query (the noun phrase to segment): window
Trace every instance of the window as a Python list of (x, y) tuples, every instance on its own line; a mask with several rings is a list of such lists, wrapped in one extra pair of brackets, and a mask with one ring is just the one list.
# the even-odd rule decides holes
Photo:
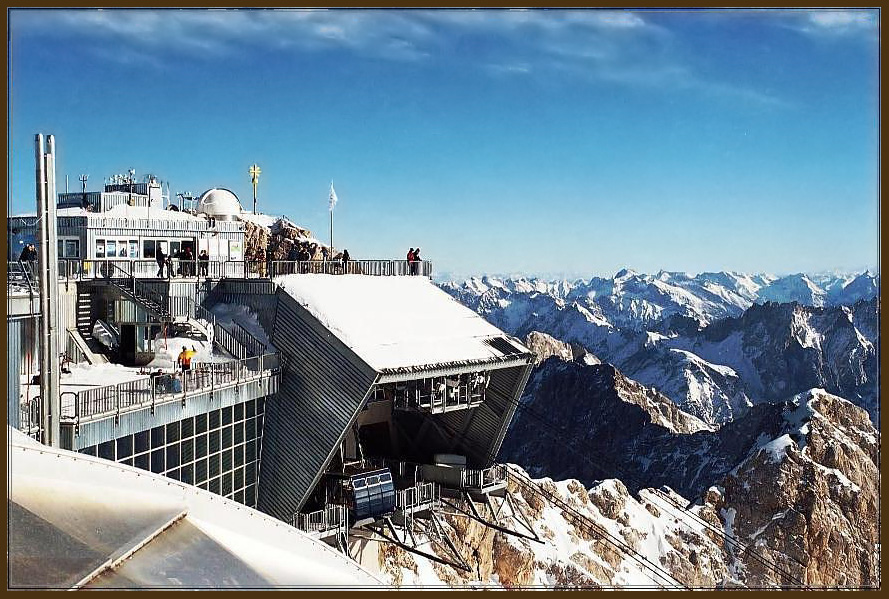
[(139, 258), (139, 246), (137, 240), (129, 240), (129, 258)]
[(108, 258), (112, 258), (116, 257), (117, 253), (116, 242), (115, 240), (107, 240), (105, 243), (105, 254)]
[(117, 256), (123, 258), (127, 257), (127, 240), (118, 240), (118, 251)]
[(95, 243), (96, 243), (95, 250), (95, 258), (105, 258), (105, 240), (101, 239), (97, 239)]
[(155, 240), (143, 240), (143, 258), (156, 258), (155, 250), (156, 244)]
[(69, 258), (80, 258), (80, 239), (64, 239), (65, 246), (64, 257)]

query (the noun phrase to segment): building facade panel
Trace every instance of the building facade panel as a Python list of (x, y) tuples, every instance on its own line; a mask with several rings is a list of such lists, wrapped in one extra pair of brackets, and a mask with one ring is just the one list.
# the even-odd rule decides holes
[(260, 479), (259, 509), (276, 517), (287, 520), (299, 510), (327, 467), (366, 400), (377, 377), (376, 373), (328, 331), (289, 295), (280, 291), (272, 341), (285, 361), (279, 391), (266, 408), (268, 417), (263, 446), (263, 470)]

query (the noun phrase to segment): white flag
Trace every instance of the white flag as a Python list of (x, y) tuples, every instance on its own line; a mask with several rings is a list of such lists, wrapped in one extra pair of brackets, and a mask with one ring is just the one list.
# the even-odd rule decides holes
[(329, 201), (329, 211), (333, 211), (338, 199), (334, 187), (333, 183), (332, 181), (330, 186)]

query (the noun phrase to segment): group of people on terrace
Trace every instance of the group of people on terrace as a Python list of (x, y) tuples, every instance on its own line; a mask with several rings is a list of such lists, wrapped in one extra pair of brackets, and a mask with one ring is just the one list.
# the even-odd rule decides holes
[[(177, 274), (187, 278), (194, 275), (193, 269), (197, 264), (199, 276), (207, 277), (209, 269), (209, 256), (206, 251), (202, 249), (196, 261), (191, 248), (187, 246), (174, 255), (165, 254), (162, 249), (158, 246), (155, 257), (158, 267), (157, 278), (164, 278), (164, 269), (166, 268), (167, 278), (173, 278)], [(174, 275), (173, 258), (179, 260), (179, 267)]]

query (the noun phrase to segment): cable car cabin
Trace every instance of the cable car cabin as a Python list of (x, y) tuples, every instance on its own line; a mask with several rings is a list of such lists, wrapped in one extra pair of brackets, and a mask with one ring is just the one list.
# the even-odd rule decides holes
[(348, 473), (328, 473), (329, 481), (329, 496), (328, 504), (341, 504), (346, 506), (349, 512), (349, 519), (352, 526), (358, 525), (375, 519), (393, 513), (396, 505), (396, 493), (391, 471), (387, 468), (382, 468), (362, 472)]
[(354, 500), (350, 514), (354, 521), (390, 514), (394, 511), (396, 502), (395, 488), (390, 471), (387, 468), (366, 473), (354, 475), (349, 479)]

